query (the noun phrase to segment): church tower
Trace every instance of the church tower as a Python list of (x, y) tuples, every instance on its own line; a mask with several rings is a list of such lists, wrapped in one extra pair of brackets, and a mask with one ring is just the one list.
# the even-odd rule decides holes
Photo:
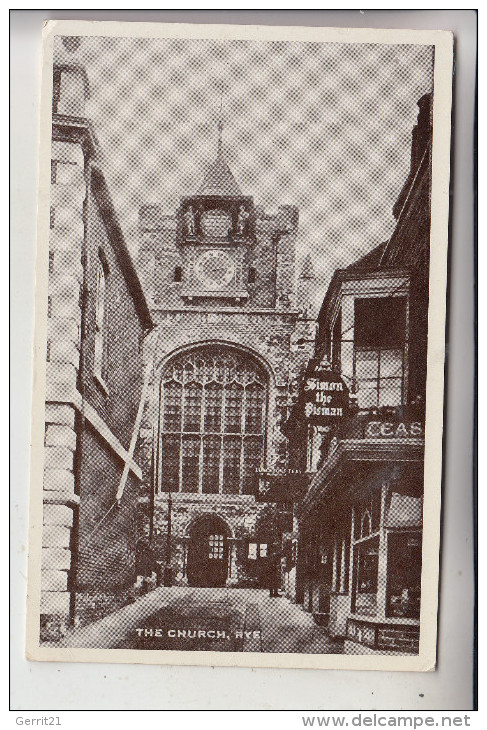
[(147, 454), (153, 454), (152, 469), (148, 464), (146, 481), (154, 486), (153, 537), (157, 559), (171, 564), (174, 583), (196, 585), (243, 585), (262, 576), (267, 547), (276, 537), (270, 534), (269, 510), (274, 509), (258, 497), (258, 473), (287, 469), (288, 444), (279, 427), (288, 414), (292, 389), (312, 346), (296, 346), (303, 324), (296, 303), (295, 276), (295, 246), (299, 214), (295, 206), (281, 206), (273, 215), (254, 204), (254, 198), (243, 193), (224, 157), (220, 122), (216, 155), (205, 171), (200, 188), (192, 195), (183, 196), (174, 215), (165, 215), (159, 206), (143, 206), (140, 211), (140, 273), (157, 330), (157, 345), (151, 401), (145, 415), (142, 432)]
[(297, 284), (297, 308), (302, 314), (303, 318), (308, 318), (314, 316), (315, 304), (315, 300), (317, 292), (317, 282), (312, 261), (311, 254), (308, 253), (302, 265)]
[(181, 198), (179, 209), (174, 216), (165, 215), (160, 205), (146, 205), (141, 207), (139, 217), (139, 269), (146, 296), (156, 307), (177, 306), (236, 306), (240, 308), (268, 307), (288, 310), (295, 306), (295, 242), (298, 223), (298, 209), (293, 206), (280, 206), (277, 215), (269, 215), (255, 205), (252, 197), (243, 195), (224, 157), (222, 141), (222, 122), (218, 126), (218, 141), (216, 158), (208, 166), (201, 186), (196, 194)]

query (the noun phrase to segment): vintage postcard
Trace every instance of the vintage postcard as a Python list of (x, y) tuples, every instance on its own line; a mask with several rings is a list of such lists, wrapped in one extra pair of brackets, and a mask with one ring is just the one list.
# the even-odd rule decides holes
[(449, 171), (453, 38), (449, 32), (54, 21), (45, 24), (43, 53), (27, 649), (28, 658), (38, 660), (427, 671), (435, 669), (443, 416)]

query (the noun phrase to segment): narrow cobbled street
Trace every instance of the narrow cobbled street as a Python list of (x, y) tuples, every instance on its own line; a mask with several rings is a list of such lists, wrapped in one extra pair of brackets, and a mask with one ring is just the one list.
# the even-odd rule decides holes
[(63, 641), (63, 646), (159, 650), (183, 650), (288, 653), (342, 653), (342, 642), (329, 638), (326, 630), (315, 623), (312, 616), (283, 596), (271, 598), (265, 589), (161, 587), (138, 599), (133, 603), (94, 623), (70, 632)]

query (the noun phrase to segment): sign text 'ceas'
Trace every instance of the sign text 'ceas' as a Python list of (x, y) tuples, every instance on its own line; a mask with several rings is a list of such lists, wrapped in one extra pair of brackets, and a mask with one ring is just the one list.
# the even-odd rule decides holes
[(377, 421), (369, 421), (365, 428), (365, 438), (421, 438), (423, 435), (423, 425), (419, 422), (399, 422)]

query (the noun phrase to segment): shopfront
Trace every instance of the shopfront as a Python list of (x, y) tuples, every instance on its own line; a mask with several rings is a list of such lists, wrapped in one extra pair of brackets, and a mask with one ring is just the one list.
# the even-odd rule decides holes
[[(344, 638), (346, 653), (414, 653), (418, 651), (421, 583), (422, 507), (423, 481), (421, 422), (393, 420), (389, 413), (386, 420), (374, 414), (374, 429), (389, 435), (369, 437), (371, 420), (361, 418), (351, 419), (347, 425), (348, 437), (331, 444), (328, 458), (311, 483), (309, 491), (298, 512), (304, 609), (313, 613), (317, 622), (328, 627), (330, 635)], [(363, 438), (355, 438), (359, 430)], [(418, 434), (411, 438), (411, 429)]]

